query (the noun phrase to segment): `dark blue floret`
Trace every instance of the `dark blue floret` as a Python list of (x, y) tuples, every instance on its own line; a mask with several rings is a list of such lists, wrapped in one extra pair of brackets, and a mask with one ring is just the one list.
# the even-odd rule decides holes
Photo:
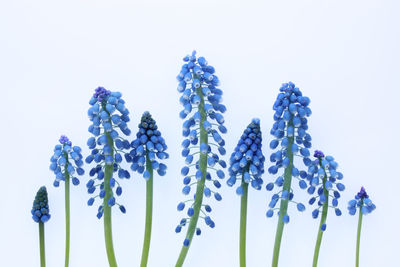
[(42, 186), (38, 191), (34, 200), (33, 205), (31, 212), (33, 220), (38, 223), (40, 222), (44, 223), (48, 221), (49, 220), (51, 216), (49, 212), (48, 197), (47, 191), (45, 186)]

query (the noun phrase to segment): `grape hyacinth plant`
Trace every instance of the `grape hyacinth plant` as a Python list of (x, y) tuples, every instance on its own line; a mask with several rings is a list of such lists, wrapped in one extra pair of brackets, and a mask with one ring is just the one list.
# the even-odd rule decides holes
[(92, 194), (98, 190), (99, 194), (93, 197), (88, 200), (88, 205), (92, 206), (96, 198), (100, 198), (102, 202), (98, 209), (97, 217), (100, 219), (104, 214), (104, 229), (106, 249), (108, 260), (111, 267), (117, 266), (113, 245), (111, 221), (112, 211), (112, 207), (118, 205), (121, 212), (125, 213), (127, 209), (116, 201), (116, 196), (122, 195), (122, 188), (116, 178), (116, 176), (121, 179), (129, 179), (131, 174), (120, 166), (124, 156), (126, 161), (130, 163), (131, 159), (129, 155), (130, 143), (120, 135), (119, 131), (124, 135), (129, 136), (131, 132), (127, 125), (129, 121), (129, 111), (125, 106), (125, 102), (122, 98), (122, 94), (118, 92), (111, 92), (102, 87), (98, 87), (89, 102), (91, 106), (88, 111), (89, 118), (92, 123), (89, 128), (89, 132), (95, 136), (88, 139), (87, 144), (92, 153), (84, 160), (89, 164), (93, 162), (97, 165), (90, 170), (89, 175), (92, 177), (87, 183), (88, 194)]
[(241, 181), (240, 185), (236, 188), (236, 193), (241, 197), (240, 220), (240, 243), (239, 248), (240, 266), (242, 267), (246, 266), (246, 233), (247, 211), (248, 187), (250, 183), (254, 189), (259, 190), (262, 188), (263, 181), (261, 177), (264, 172), (264, 164), (265, 158), (262, 152), (262, 134), (260, 128), (260, 119), (254, 119), (247, 127), (241, 137), (230, 158), (230, 166), (228, 170), (230, 178), (227, 181), (228, 186), (232, 187), (236, 183), (237, 179)]
[(45, 241), (44, 224), (49, 220), (51, 216), (49, 212), (48, 197), (47, 191), (45, 186), (41, 186), (36, 195), (34, 200), (33, 205), (31, 212), (33, 220), (39, 225), (40, 255), (40, 266), (45, 267)]
[(61, 180), (65, 182), (65, 208), (66, 230), (65, 260), (65, 267), (69, 266), (70, 237), (70, 179), (74, 185), (79, 185), (80, 181), (76, 176), (78, 175), (80, 176), (84, 174), (83, 163), (81, 152), (81, 148), (78, 146), (72, 146), (72, 143), (66, 136), (62, 135), (59, 140), (60, 144), (57, 144), (54, 149), (54, 153), (51, 159), (50, 170), (54, 172), (55, 176), (56, 176), (53, 185), (57, 188)]
[[(295, 177), (300, 183), (302, 179), (299, 169), (294, 166), (294, 155), (303, 157), (303, 161), (306, 166), (311, 166), (310, 154), (311, 142), (311, 137), (307, 132), (308, 128), (307, 119), (311, 114), (311, 110), (309, 107), (310, 99), (302, 94), (302, 92), (296, 87), (294, 83), (290, 82), (282, 85), (276, 100), (273, 106), (274, 113), (274, 123), (270, 133), (275, 137), (270, 143), (270, 149), (278, 149), (270, 155), (270, 161), (275, 164), (268, 168), (268, 172), (274, 175), (278, 173), (281, 168), (283, 171), (283, 175), (278, 176), (274, 183), (269, 183), (265, 186), (268, 191), (272, 191), (275, 187), (282, 188), (279, 192), (274, 194), (269, 204), (269, 209), (266, 214), (267, 217), (272, 217), (275, 210), (279, 210), (278, 215), (279, 217), (275, 239), (272, 266), (277, 267), (278, 265), (279, 255), (284, 225), (289, 222), (290, 218), (287, 212), (289, 202), (295, 202), (299, 211), (305, 211), (305, 206), (301, 203), (297, 203), (292, 200), (294, 196), (292, 188), (292, 178)], [(275, 207), (280, 200), (280, 208)]]
[[(216, 153), (217, 150), (221, 156), (227, 154), (224, 148), (225, 142), (220, 134), (228, 132), (224, 125), (224, 118), (222, 114), (226, 111), (226, 107), (221, 103), (222, 99), (222, 91), (216, 87), (219, 85), (219, 80), (215, 73), (214, 67), (210, 66), (204, 57), (196, 57), (196, 50), (190, 55), (186, 56), (183, 60), (185, 62), (177, 78), (179, 82), (178, 91), (183, 94), (179, 99), (184, 108), (180, 113), (180, 117), (185, 120), (183, 124), (183, 135), (185, 138), (182, 144), (183, 148), (182, 155), (185, 159), (186, 166), (181, 169), (181, 173), (184, 177), (183, 182), (184, 186), (182, 191), (184, 195), (189, 195), (193, 187), (196, 187), (194, 197), (179, 203), (177, 207), (178, 211), (183, 211), (187, 206), (187, 217), (182, 219), (180, 223), (176, 228), (177, 233), (181, 232), (182, 228), (188, 225), (187, 231), (180, 254), (175, 266), (182, 266), (192, 241), (194, 234), (201, 235), (201, 229), (197, 226), (199, 217), (204, 219), (206, 225), (212, 228), (215, 228), (215, 223), (208, 214), (211, 210), (211, 206), (203, 204), (203, 195), (207, 198), (213, 196), (218, 202), (222, 199), (221, 195), (212, 189), (207, 185), (212, 183), (216, 190), (222, 186), (216, 177), (223, 180), (225, 174), (219, 167), (226, 168), (226, 163)], [(211, 137), (215, 143), (210, 142)]]
[[(312, 217), (316, 220), (321, 212), (321, 218), (318, 230), (317, 239), (314, 252), (313, 263), (313, 267), (317, 267), (318, 260), (323, 234), (327, 227), (326, 223), (328, 212), (328, 208), (331, 207), (334, 209), (337, 216), (341, 216), (342, 212), (338, 207), (338, 200), (341, 196), (340, 192), (345, 191), (345, 186), (340, 182), (343, 178), (343, 174), (337, 171), (338, 164), (332, 156), (325, 156), (322, 151), (316, 150), (314, 154), (315, 159), (308, 168), (308, 174), (304, 171), (300, 171), (300, 177), (304, 178), (308, 181), (308, 185), (304, 180), (300, 180), (299, 185), (303, 189), (307, 188), (307, 192), (311, 195), (316, 194), (316, 196), (311, 197), (309, 201), (310, 206), (317, 202), (318, 207), (312, 211)], [(331, 197), (331, 206), (328, 204)]]
[(152, 117), (150, 113), (146, 111), (142, 117), (139, 126), (139, 130), (136, 136), (138, 138), (131, 142), (132, 149), (129, 154), (129, 161), (132, 161), (131, 169), (143, 175), (143, 177), (146, 181), (146, 208), (145, 231), (141, 262), (141, 267), (147, 266), (150, 246), (152, 222), (153, 196), (153, 173), (155, 169), (160, 176), (165, 176), (167, 167), (165, 164), (158, 162), (158, 160), (163, 160), (169, 158), (169, 154), (166, 152), (167, 148), (164, 138), (162, 138), (161, 133), (158, 129), (155, 121)]
[(357, 231), (356, 254), (356, 267), (359, 267), (360, 242), (361, 236), (361, 231), (363, 215), (365, 215), (369, 214), (376, 209), (376, 205), (372, 203), (367, 193), (366, 192), (364, 187), (361, 187), (361, 188), (360, 192), (356, 194), (354, 199), (350, 200), (348, 204), (348, 208), (349, 214), (353, 216), (356, 214), (357, 210), (359, 210), (358, 228)]

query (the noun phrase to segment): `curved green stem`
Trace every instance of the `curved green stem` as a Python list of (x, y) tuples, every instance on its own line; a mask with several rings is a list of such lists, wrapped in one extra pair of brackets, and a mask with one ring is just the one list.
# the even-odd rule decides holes
[(146, 169), (150, 174), (150, 178), (147, 180), (146, 185), (146, 209), (145, 230), (143, 248), (142, 250), (141, 267), (146, 267), (147, 265), (149, 253), (150, 244), (151, 236), (152, 220), (153, 198), (153, 171), (152, 164), (150, 160), (148, 154), (148, 150), (146, 153)]
[[(107, 204), (108, 198), (112, 197), (113, 193), (109, 183), (113, 173), (113, 165), (106, 165), (105, 168), (104, 184), (105, 196), (103, 201), (104, 215), (104, 226), (105, 242), (107, 255), (110, 267), (116, 267), (117, 265), (113, 246), (112, 233), (112, 224), (111, 220), (112, 214), (111, 215), (112, 208)], [(106, 133), (108, 145), (111, 147), (111, 156), (114, 156), (114, 150), (113, 152), (114, 146), (113, 141), (110, 135)]]
[(357, 236), (356, 253), (356, 267), (359, 267), (359, 262), (360, 244), (361, 231), (362, 225), (362, 220), (363, 216), (361, 208), (363, 205), (362, 201), (359, 210), (359, 216), (358, 225)]
[[(200, 210), (202, 205), (203, 195), (204, 188), (207, 171), (207, 154), (202, 153), (200, 156), (199, 168), (202, 173), (202, 178), (198, 181), (196, 191), (196, 196), (193, 207), (194, 213), (190, 221), (187, 232), (186, 237), (189, 241), (189, 246), (182, 246), (180, 254), (176, 263), (176, 267), (182, 266), (184, 262), (190, 246), (192, 241), (193, 236), (195, 232), (199, 216)], [(200, 143), (208, 144), (208, 135), (207, 131), (203, 128), (203, 123), (206, 119), (207, 115), (204, 109), (204, 97), (201, 90), (201, 86), (197, 90), (197, 95), (199, 95), (201, 99), (199, 106), (199, 111), (201, 116), (200, 125)]]
[[(274, 246), (273, 255), (272, 267), (277, 267), (278, 265), (280, 249), (282, 237), (284, 226), (283, 218), (287, 213), (288, 204), (289, 200), (287, 199), (281, 199), (279, 215), (277, 227)], [(288, 137), (289, 142), (286, 150), (286, 154), (289, 159), (289, 164), (286, 168), (284, 172), (284, 177), (283, 190), (290, 192), (291, 186), (292, 174), (293, 164), (293, 160), (294, 156), (291, 150), (291, 147), (294, 142), (294, 137)], [(289, 122), (288, 126), (292, 125), (292, 121)]]
[(246, 231), (247, 215), (247, 211), (248, 191), (248, 183), (244, 182), (243, 178), (242, 176), (242, 181), (241, 186), (243, 189), (243, 194), (241, 197), (241, 203), (240, 224), (240, 267), (245, 267), (246, 265)]
[(327, 189), (325, 187), (325, 183), (327, 179), (327, 178), (326, 174), (323, 179), (323, 190), (324, 190), (323, 194), (325, 195), (326, 199), (326, 200), (323, 204), (323, 208), (322, 210), (320, 223), (318, 231), (317, 239), (315, 247), (313, 261), (313, 265), (311, 266), (315, 267), (317, 266), (320, 248), (323, 235), (324, 231), (321, 230), (322, 225), (326, 223), (327, 213), (328, 213), (329, 201), (329, 193)]
[(65, 267), (69, 267), (69, 262), (70, 242), (70, 176), (68, 172), (66, 172), (65, 183), (65, 205), (66, 225), (66, 234), (65, 253)]
[(44, 228), (44, 224), (43, 222), (39, 222), (39, 232), (40, 250), (40, 265), (41, 267), (45, 267), (45, 239)]

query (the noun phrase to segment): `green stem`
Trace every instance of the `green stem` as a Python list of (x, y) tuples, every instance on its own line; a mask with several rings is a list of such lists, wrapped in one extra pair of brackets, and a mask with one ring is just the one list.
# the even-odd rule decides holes
[(326, 223), (327, 216), (329, 205), (329, 193), (327, 189), (325, 187), (325, 183), (327, 180), (327, 176), (325, 175), (323, 179), (323, 190), (324, 190), (323, 194), (325, 195), (326, 199), (326, 200), (323, 204), (323, 206), (320, 223), (318, 231), (317, 239), (315, 247), (313, 261), (313, 265), (311, 266), (315, 267), (317, 266), (320, 248), (323, 235), (324, 231), (321, 230), (322, 225)]
[(359, 267), (359, 261), (360, 243), (361, 232), (362, 224), (362, 220), (363, 216), (361, 208), (363, 205), (363, 201), (361, 201), (361, 203), (359, 211), (359, 216), (358, 225), (357, 236), (356, 253), (356, 267)]
[[(104, 185), (105, 195), (103, 203), (104, 213), (104, 226), (105, 242), (107, 255), (110, 267), (116, 267), (117, 265), (113, 246), (112, 233), (112, 224), (111, 219), (112, 215), (111, 213), (112, 209), (107, 203), (108, 199), (113, 196), (113, 193), (109, 183), (113, 173), (113, 165), (106, 165), (105, 168)], [(114, 150), (113, 152), (114, 146), (113, 141), (111, 137), (108, 133), (105, 133), (107, 138), (107, 142), (111, 149), (111, 156), (114, 156)]]
[[(284, 226), (283, 218), (287, 213), (288, 204), (289, 200), (287, 199), (281, 199), (280, 206), (279, 216), (276, 233), (274, 246), (273, 255), (272, 267), (277, 267), (278, 265), (280, 249), (282, 237)], [(289, 137), (288, 140), (289, 140), (288, 145), (286, 150), (286, 154), (289, 159), (289, 163), (288, 167), (284, 170), (284, 179), (283, 190), (290, 192), (292, 176), (293, 162), (294, 157), (292, 152), (291, 147), (294, 142), (294, 137)], [(292, 121), (289, 121), (288, 126), (292, 125)]]
[(145, 230), (144, 241), (143, 245), (141, 263), (140, 267), (146, 267), (147, 265), (149, 253), (150, 244), (151, 236), (152, 220), (153, 198), (153, 172), (152, 163), (149, 158), (148, 153), (148, 151), (146, 151), (146, 169), (150, 174), (150, 178), (147, 180), (146, 185), (146, 209)]
[(44, 224), (43, 222), (39, 222), (39, 230), (40, 248), (40, 260), (41, 264), (40, 265), (41, 267), (45, 267), (45, 239), (44, 228)]
[[(202, 173), (202, 178), (198, 181), (196, 191), (196, 196), (193, 207), (194, 213), (190, 220), (187, 232), (186, 237), (189, 241), (189, 246), (184, 246), (183, 244), (180, 254), (176, 263), (176, 267), (182, 266), (184, 262), (190, 246), (192, 241), (193, 236), (195, 232), (202, 204), (204, 187), (205, 185), (205, 180), (207, 172), (207, 154), (200, 153), (200, 159), (199, 168)], [(201, 116), (200, 125), (200, 143), (208, 144), (208, 132), (204, 129), (203, 124), (207, 117), (206, 113), (204, 109), (204, 97), (201, 90), (201, 86), (197, 90), (197, 95), (199, 95), (201, 100), (199, 106), (199, 111)]]
[(64, 153), (67, 159), (67, 163), (65, 166), (65, 210), (66, 222), (66, 226), (65, 255), (65, 267), (69, 267), (69, 261), (70, 241), (70, 177), (69, 173), (67, 169), (69, 163), (68, 158), (68, 154)]
[(248, 191), (248, 183), (244, 182), (243, 178), (242, 176), (242, 181), (241, 186), (243, 189), (243, 194), (241, 197), (241, 203), (240, 224), (240, 267), (245, 267), (246, 265), (246, 231), (247, 215), (247, 211)]

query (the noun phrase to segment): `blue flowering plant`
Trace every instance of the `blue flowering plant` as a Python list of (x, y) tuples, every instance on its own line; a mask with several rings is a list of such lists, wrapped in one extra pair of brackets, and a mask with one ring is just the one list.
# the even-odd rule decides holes
[(178, 92), (182, 94), (180, 99), (183, 109), (180, 113), (180, 117), (184, 119), (183, 128), (183, 133), (184, 139), (182, 143), (182, 155), (185, 159), (185, 165), (181, 171), (184, 186), (182, 192), (186, 196), (194, 193), (192, 197), (184, 201), (179, 203), (177, 207), (178, 211), (186, 210), (187, 216), (181, 220), (179, 224), (176, 228), (177, 233), (181, 232), (182, 228), (187, 227), (187, 231), (180, 254), (177, 261), (176, 266), (182, 266), (193, 238), (194, 234), (200, 235), (201, 230), (198, 226), (198, 222), (199, 218), (203, 219), (206, 225), (212, 228), (215, 228), (215, 222), (210, 218), (211, 206), (203, 203), (204, 197), (209, 198), (214, 197), (218, 202), (223, 198), (217, 191), (221, 186), (219, 179), (223, 179), (225, 175), (222, 169), (226, 167), (226, 162), (219, 157), (227, 154), (224, 147), (225, 142), (221, 135), (228, 132), (224, 125), (224, 118), (222, 114), (226, 111), (226, 107), (221, 103), (222, 99), (222, 90), (218, 89), (219, 80), (215, 73), (215, 68), (208, 64), (204, 57), (197, 57), (195, 51), (190, 55), (186, 56), (183, 60), (185, 61), (177, 78), (179, 83), (178, 88)]
[(361, 236), (361, 232), (363, 216), (371, 213), (376, 209), (376, 205), (372, 202), (364, 187), (361, 187), (361, 191), (356, 194), (354, 199), (350, 200), (348, 204), (348, 210), (350, 215), (354, 216), (357, 212), (358, 209), (359, 213), (358, 226), (357, 232), (356, 251), (356, 267), (359, 267), (360, 244)]
[[(274, 164), (268, 170), (269, 174), (278, 175), (275, 181), (267, 184), (266, 189), (270, 191), (277, 187), (279, 191), (272, 196), (266, 216), (271, 218), (274, 214), (275, 210), (279, 210), (278, 215), (279, 217), (275, 239), (272, 267), (278, 267), (279, 254), (284, 226), (284, 224), (289, 222), (290, 218), (287, 211), (289, 202), (295, 203), (299, 211), (305, 211), (305, 204), (294, 202), (294, 192), (292, 188), (292, 177), (300, 180), (304, 179), (300, 174), (299, 168), (295, 166), (295, 155), (303, 160), (304, 165), (309, 166), (312, 164), (310, 157), (311, 137), (307, 132), (308, 128), (308, 122), (307, 117), (311, 116), (311, 109), (309, 108), (310, 100), (308, 97), (302, 95), (302, 92), (291, 82), (282, 85), (276, 100), (273, 106), (274, 113), (274, 123), (270, 132), (274, 139), (270, 143), (270, 149), (275, 150), (270, 157), (270, 161)], [(280, 200), (280, 208), (275, 207)], [(281, 169), (283, 173), (279, 173)]]
[(312, 218), (317, 219), (321, 213), (321, 216), (314, 253), (313, 262), (313, 267), (317, 267), (318, 260), (323, 234), (327, 227), (326, 223), (329, 207), (334, 209), (336, 216), (341, 216), (342, 212), (338, 207), (339, 198), (341, 197), (341, 192), (345, 191), (345, 186), (341, 181), (343, 178), (343, 174), (337, 170), (338, 164), (332, 156), (325, 156), (322, 151), (316, 150), (314, 154), (315, 159), (308, 168), (308, 172), (301, 171), (299, 176), (305, 178), (304, 180), (300, 180), (299, 185), (303, 189), (307, 188), (307, 192), (312, 196), (309, 201), (309, 204), (318, 206), (312, 211)]
[(142, 117), (139, 126), (139, 130), (136, 135), (136, 139), (130, 143), (132, 148), (127, 158), (129, 162), (132, 162), (131, 167), (132, 170), (142, 174), (146, 182), (146, 209), (145, 230), (145, 234), (142, 252), (141, 266), (147, 266), (151, 236), (152, 218), (153, 196), (153, 177), (154, 169), (160, 176), (164, 176), (166, 173), (167, 166), (159, 161), (169, 158), (169, 154), (166, 152), (167, 146), (164, 139), (159, 131), (155, 120), (154, 120), (149, 112), (145, 112)]
[(50, 170), (54, 172), (55, 176), (55, 179), (53, 184), (55, 187), (59, 187), (60, 181), (64, 181), (65, 185), (65, 207), (66, 229), (65, 261), (65, 267), (69, 266), (70, 237), (70, 181), (75, 185), (79, 185), (80, 181), (79, 182), (78, 176), (82, 176), (84, 173), (82, 156), (81, 152), (81, 148), (78, 146), (73, 146), (71, 141), (66, 136), (62, 135), (59, 140), (59, 144), (56, 145), (54, 149), (54, 153), (51, 158)]
[(48, 197), (47, 191), (45, 186), (41, 186), (35, 197), (32, 208), (31, 212), (32, 218), (39, 226), (40, 254), (40, 266), (45, 267), (45, 240), (44, 225), (51, 217), (49, 212)]
[(240, 239), (239, 250), (240, 266), (242, 267), (246, 266), (246, 232), (247, 210), (248, 188), (250, 184), (254, 189), (259, 190), (262, 188), (263, 181), (261, 177), (264, 172), (264, 164), (265, 158), (262, 152), (262, 134), (260, 128), (260, 119), (254, 119), (247, 127), (243, 133), (238, 143), (230, 157), (229, 178), (227, 181), (227, 185), (231, 187), (235, 185), (236, 181), (239, 180), (239, 185), (236, 189), (236, 193), (241, 197), (240, 220)]
[(100, 199), (101, 203), (98, 209), (97, 217), (100, 218), (104, 217), (104, 228), (106, 248), (109, 264), (112, 267), (117, 266), (112, 240), (111, 217), (111, 208), (117, 205), (122, 213), (126, 212), (125, 207), (117, 202), (116, 197), (122, 195), (122, 187), (116, 178), (122, 179), (130, 179), (130, 173), (120, 166), (124, 158), (127, 162), (131, 162), (131, 158), (128, 153), (131, 147), (129, 141), (124, 138), (124, 136), (129, 136), (131, 132), (127, 125), (129, 121), (129, 112), (127, 108), (120, 92), (111, 92), (102, 87), (98, 87), (89, 102), (91, 106), (88, 111), (88, 114), (91, 124), (88, 131), (94, 136), (88, 139), (87, 144), (92, 153), (84, 160), (89, 164), (94, 163), (95, 166), (90, 170), (89, 174), (91, 178), (87, 183), (88, 194), (95, 195), (88, 200), (88, 205), (92, 206), (96, 199)]

